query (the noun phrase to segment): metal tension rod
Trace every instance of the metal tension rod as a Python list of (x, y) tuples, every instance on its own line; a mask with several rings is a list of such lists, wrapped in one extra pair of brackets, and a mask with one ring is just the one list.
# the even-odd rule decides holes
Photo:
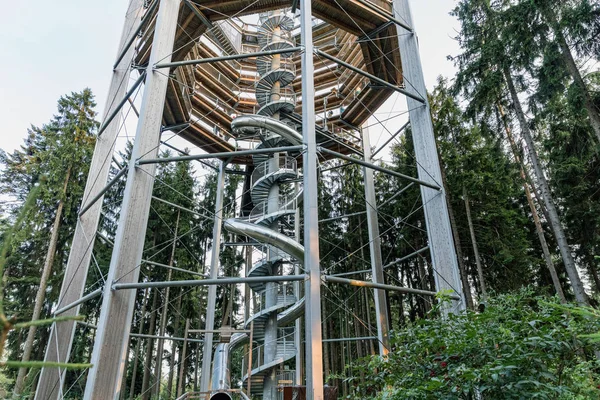
[(410, 125), (410, 121), (404, 124), (400, 129), (389, 138), (379, 149), (375, 150), (371, 156), (373, 158), (382, 150), (393, 140)]
[(425, 100), (420, 96), (414, 94), (396, 85), (394, 85), (363, 70), (348, 63), (326, 53), (316, 48), (314, 53), (327, 59), (337, 64), (345, 67), (349, 69), (358, 74), (368, 78), (371, 80), (376, 82), (383, 86), (396, 91), (403, 94), (408, 97), (425, 104)]
[(122, 50), (113, 66), (113, 70), (117, 68), (119, 64), (128, 51), (131, 45), (132, 45), (147, 22), (153, 14), (152, 14), (159, 2), (159, 0), (155, 0), (149, 7), (140, 22), (136, 30), (132, 33), (130, 38)]
[(155, 69), (166, 68), (170, 68), (188, 65), (195, 65), (209, 63), (242, 59), (282, 54), (299, 52), (303, 50), (301, 47), (292, 47), (292, 48), (272, 50), (252, 53), (238, 54), (216, 57), (182, 61), (167, 63), (159, 63), (154, 66)]
[(176, 204), (157, 197), (152, 195), (152, 199), (163, 203), (183, 211), (187, 212), (205, 219), (213, 221), (211, 220), (213, 219), (203, 214), (199, 213), (195, 211), (181, 206)]
[(411, 183), (407, 185), (404, 187), (390, 198), (381, 204), (380, 203), (379, 208), (381, 208), (388, 204), (399, 196), (414, 185), (416, 183), (412, 182)]
[(366, 214), (366, 211), (359, 211), (361, 212), (356, 212), (354, 213), (341, 215), (325, 219), (319, 220), (319, 223), (328, 222), (344, 218), (349, 218), (349, 217), (361, 215)]
[(54, 311), (53, 315), (58, 315), (83, 303), (87, 301), (98, 297), (102, 295), (103, 289), (104, 288), (99, 288), (85, 296), (81, 297), (80, 299), (69, 304)]
[(327, 153), (347, 161), (353, 162), (362, 166), (381, 172), (394, 176), (402, 178), (421, 185), (427, 187), (440, 191), (442, 189), (438, 186), (418, 179), (410, 176), (406, 175), (378, 166), (374, 164), (350, 157), (334, 151), (321, 147), (317, 148), (321, 152)]
[[(345, 284), (352, 286), (363, 287), (367, 287), (385, 290), (398, 292), (403, 293), (416, 294), (430, 296), (435, 297), (438, 293), (436, 292), (396, 286), (371, 282), (356, 280), (342, 278), (331, 276), (323, 276), (323, 279), (328, 282), (340, 283)], [(460, 297), (456, 295), (450, 295), (449, 297), (454, 300), (460, 300)]]
[(95, 202), (99, 200), (113, 185), (117, 183), (120, 178), (128, 171), (128, 166), (119, 171), (111, 181), (107, 184), (105, 188), (100, 191), (97, 195), (84, 206), (78, 214), (78, 217), (81, 217), (87, 210), (93, 206)]
[(132, 289), (155, 288), (178, 287), (191, 287), (200, 286), (221, 285), (236, 284), (255, 283), (278, 282), (283, 282), (302, 281), (306, 279), (306, 275), (291, 275), (289, 276), (276, 276), (254, 277), (240, 278), (242, 277), (232, 278), (221, 278), (213, 279), (191, 280), (171, 281), (151, 282), (129, 283), (122, 284), (116, 283), (112, 285), (112, 290)]
[(212, 158), (228, 159), (234, 157), (261, 154), (269, 154), (283, 152), (291, 152), (303, 150), (303, 146), (299, 145), (297, 146), (293, 146), (273, 148), (246, 150), (228, 152), (212, 153), (186, 156), (150, 159), (140, 159), (137, 161), (137, 165), (166, 163), (173, 162), (193, 160), (214, 159)]
[(356, 0), (360, 3), (371, 10), (375, 12), (381, 16), (387, 19), (410, 32), (413, 32), (413, 30), (410, 26), (394, 17), (383, 10), (379, 9), (378, 7), (367, 1), (361, 0)]
[(118, 114), (123, 106), (128, 100), (143, 81), (147, 73), (143, 72), (123, 98), (118, 105), (110, 115), (104, 122), (98, 132), (97, 137), (101, 136), (102, 134), (110, 124), (112, 121)]
[(143, 259), (141, 262), (150, 265), (168, 269), (175, 271), (186, 273), (197, 276), (204, 277), (205, 275), (201, 273), (184, 269), (155, 262)]
[[(391, 267), (414, 256), (422, 253), (429, 250), (429, 245), (423, 248), (405, 256), (399, 259), (393, 261), (383, 266), (382, 269), (386, 269)], [(364, 273), (370, 273), (373, 271), (370, 269), (366, 270), (354, 271), (344, 273), (334, 274), (330, 276), (339, 277), (346, 276)]]
[(341, 338), (323, 339), (323, 342), (343, 342), (352, 341), (371, 340), (378, 340), (378, 337), (374, 336), (370, 336), (368, 337), (359, 337)]
[(185, 341), (199, 343), (203, 343), (204, 341), (203, 339), (183, 338), (179, 337), (163, 336), (150, 335), (146, 334), (130, 333), (130, 337), (144, 338), (153, 339), (158, 339), (174, 341)]

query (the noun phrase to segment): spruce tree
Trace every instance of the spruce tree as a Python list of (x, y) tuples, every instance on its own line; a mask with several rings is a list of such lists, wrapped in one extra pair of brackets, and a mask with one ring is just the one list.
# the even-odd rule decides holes
[[(95, 116), (93, 95), (88, 88), (80, 92), (61, 97), (58, 102), (58, 112), (50, 122), (40, 127), (32, 127), (23, 147), (10, 155), (2, 154), (0, 161), (5, 167), (0, 176), (0, 185), (2, 192), (11, 195), (16, 199), (22, 201), (37, 182), (41, 183), (35, 207), (29, 211), (26, 226), (17, 234), (16, 247), (9, 261), (7, 270), (8, 278), (7, 301), (22, 310), (24, 295), (31, 296), (37, 285), (33, 309), (20, 316), (34, 320), (40, 319), (44, 309), (49, 310), (48, 304), (56, 300), (56, 290), (51, 291), (51, 298), (46, 298), (48, 284), (52, 282), (52, 268), (63, 263), (66, 256), (66, 244), (73, 229), (77, 206), (81, 200), (89, 163), (95, 139), (94, 134), (98, 126)], [(34, 325), (29, 331), (22, 350), (21, 361), (28, 361), (32, 354), (37, 329)], [(24, 388), (26, 369), (20, 368), (14, 390), (15, 394), (20, 394)], [(21, 281), (28, 276), (32, 277), (28, 288), (10, 283)], [(40, 338), (37, 343), (41, 353), (44, 340)], [(55, 276), (60, 276), (60, 269), (54, 272)], [(21, 353), (15, 350), (13, 357)], [(29, 258), (33, 252), (35, 258)]]

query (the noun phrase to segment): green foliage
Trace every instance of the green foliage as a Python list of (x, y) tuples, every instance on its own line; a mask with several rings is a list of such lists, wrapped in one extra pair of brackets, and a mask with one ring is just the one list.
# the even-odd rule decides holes
[[(483, 313), (468, 312), (462, 315), (452, 315), (445, 319), (423, 319), (393, 334), (393, 350), (388, 357), (373, 356), (350, 368), (348, 381), (353, 385), (352, 399), (476, 399), (476, 392), (489, 399), (596, 399), (600, 394), (597, 384), (599, 363), (594, 356), (595, 345), (584, 337), (585, 333), (596, 332), (600, 327), (600, 320), (566, 312), (558, 306), (558, 301), (534, 296), (531, 290), (522, 290), (513, 294), (492, 297)], [(367, 380), (361, 384), (357, 378), (361, 372), (366, 372)]]

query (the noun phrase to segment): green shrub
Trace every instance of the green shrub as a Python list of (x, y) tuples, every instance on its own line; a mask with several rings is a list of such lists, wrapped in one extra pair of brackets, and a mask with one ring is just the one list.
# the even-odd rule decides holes
[[(462, 315), (453, 315), (446, 319), (436, 318), (421, 320), (392, 335), (393, 351), (385, 358), (376, 356), (363, 360), (350, 368), (347, 379), (353, 388), (353, 394), (348, 398), (361, 399), (369, 398), (382, 399), (592, 399), (600, 398), (598, 368), (600, 364), (594, 354), (595, 344), (579, 335), (600, 331), (600, 320), (565, 311), (552, 299), (537, 297), (525, 290), (515, 294), (491, 298), (484, 313), (468, 312)], [(363, 383), (359, 377), (362, 371), (367, 378)]]

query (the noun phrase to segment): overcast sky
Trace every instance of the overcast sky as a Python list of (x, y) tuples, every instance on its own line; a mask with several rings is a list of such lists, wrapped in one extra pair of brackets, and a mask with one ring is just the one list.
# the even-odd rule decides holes
[[(52, 1), (44, 0), (14, 1), (0, 0), (0, 82), (0, 119), (3, 123), (0, 148), (10, 152), (21, 144), (30, 124), (40, 125), (50, 120), (56, 109), (56, 102), (61, 95), (89, 87), (95, 93), (99, 113), (104, 107), (112, 68), (128, 0), (105, 0), (101, 1), (69, 0)], [(425, 79), (430, 89), (439, 75), (451, 76), (455, 73), (452, 63), (447, 60), (447, 55), (458, 53), (458, 46), (452, 38), (456, 33), (458, 22), (448, 15), (454, 4), (454, 0), (412, 0), (411, 4), (417, 32), (419, 36)]]

